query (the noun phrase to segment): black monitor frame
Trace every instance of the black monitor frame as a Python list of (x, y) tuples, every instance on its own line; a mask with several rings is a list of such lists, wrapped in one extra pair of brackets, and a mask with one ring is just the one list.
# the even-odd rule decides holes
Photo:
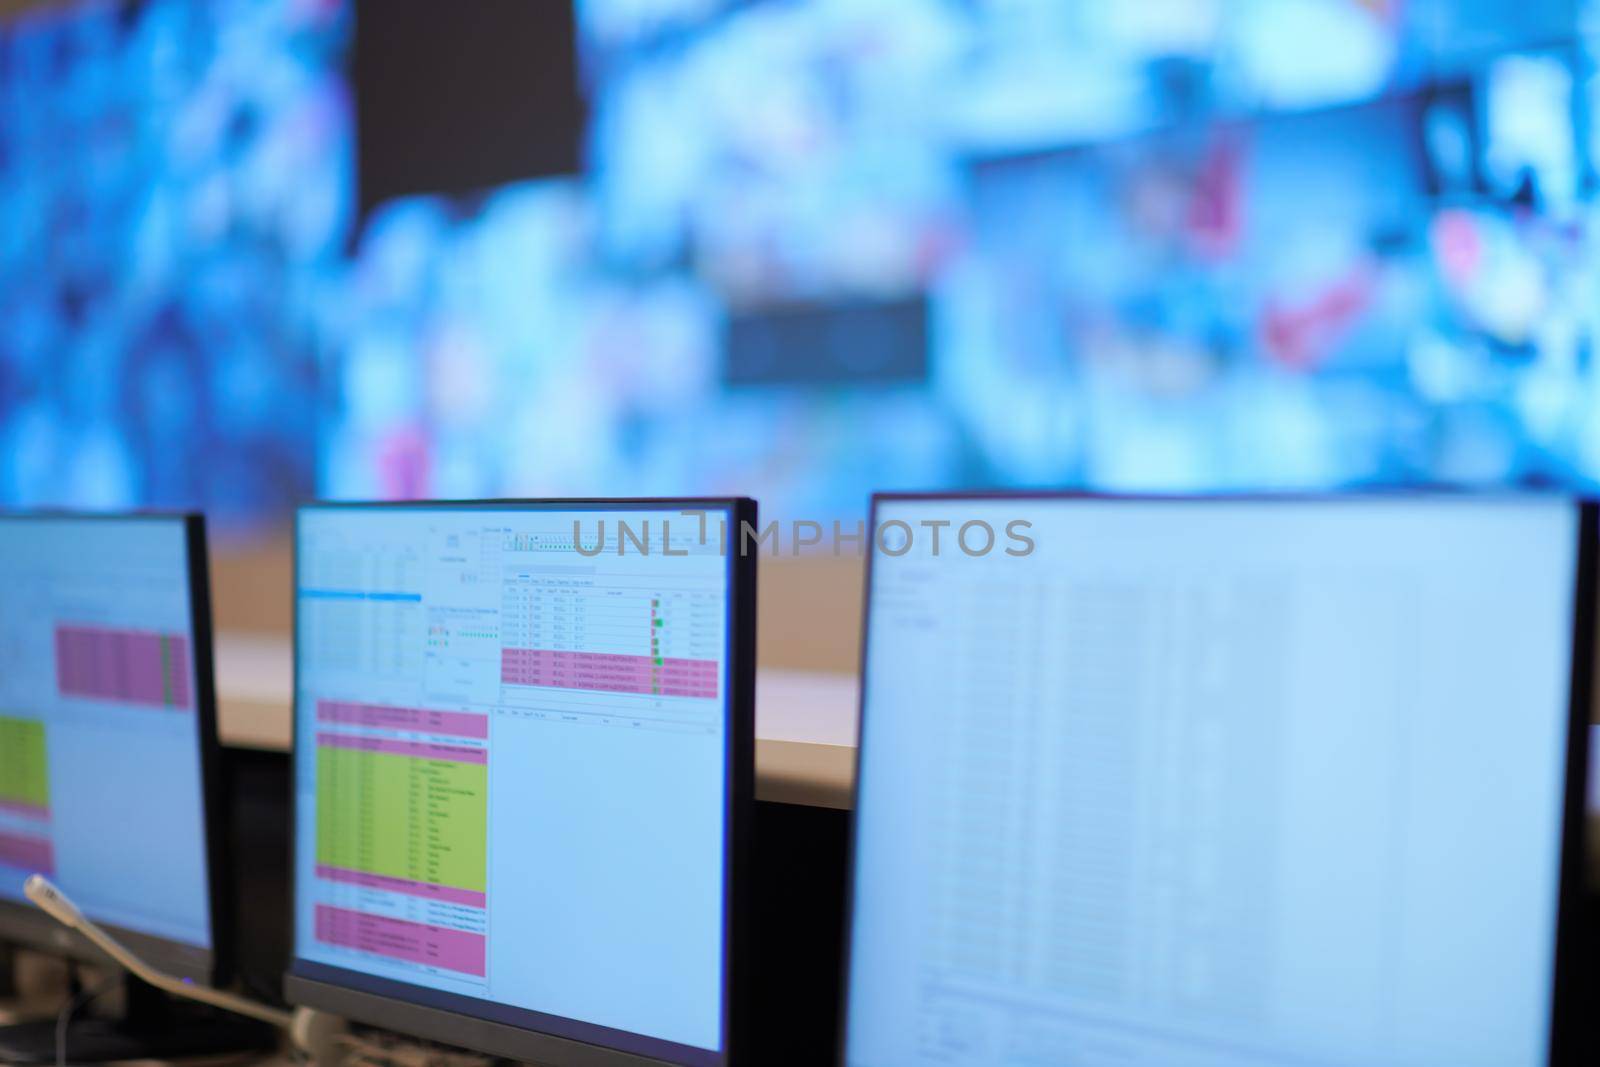
[[(666, 1063), (735, 1062), (749, 1048), (747, 990), (750, 986), (748, 921), (749, 845), (754, 812), (756, 577), (756, 552), (742, 552), (741, 524), (757, 525), (756, 501), (736, 498), (523, 499), (378, 503), (318, 502), (298, 509), (295, 530), (295, 751), (301, 745), (299, 656), (300, 518), (309, 511), (380, 509), (403, 511), (699, 511), (727, 513), (729, 537), (723, 549), (728, 568), (726, 765), (722, 1049), (715, 1053), (618, 1030), (374, 976), (301, 958), (297, 947), (284, 983), (288, 1002), (397, 1032), (520, 1061), (570, 1064), (574, 1067), (629, 1067)], [(298, 898), (299, 786), (291, 790), (291, 831), (296, 839), (292, 897)]]
[(1531, 492), (1457, 492), (1432, 488), (1416, 490), (1294, 493), (1124, 494), (1063, 490), (932, 492), (882, 492), (872, 495), (867, 531), (867, 560), (863, 581), (860, 647), (859, 734), (852, 791), (852, 817), (846, 861), (846, 885), (836, 1063), (848, 1064), (851, 959), (854, 936), (862, 757), (866, 746), (867, 678), (873, 578), (879, 508), (888, 503), (1016, 502), (1020, 504), (1064, 502), (1242, 503), (1305, 502), (1335, 504), (1414, 501), (1469, 502), (1556, 499), (1568, 502), (1578, 510), (1566, 753), (1552, 979), (1548, 1064), (1580, 1063), (1587, 1048), (1584, 957), (1586, 841), (1586, 809), (1590, 763), (1590, 721), (1600, 710), (1595, 707), (1595, 667), (1600, 654), (1596, 596), (1600, 596), (1600, 501), (1583, 497)]
[[(202, 817), (205, 835), (211, 938), (210, 950), (110, 924), (101, 924), (110, 934), (159, 970), (200, 983), (223, 984), (230, 978), (233, 924), (220, 744), (218, 739), (212, 626), (205, 517), (194, 512), (161, 512), (93, 513), (40, 511), (0, 514), (0, 522), (152, 522), (181, 524), (184, 532), (190, 608), (191, 644), (198, 748), (201, 767)], [(26, 901), (0, 900), (0, 940), (81, 961), (105, 962), (106, 956), (81, 935), (70, 931)]]

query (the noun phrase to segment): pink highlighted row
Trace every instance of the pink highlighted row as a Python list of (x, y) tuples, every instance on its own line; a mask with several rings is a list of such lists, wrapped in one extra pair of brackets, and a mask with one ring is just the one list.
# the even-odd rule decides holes
[(414, 758), (486, 765), (488, 761), (488, 749), (435, 743), (404, 741), (360, 735), (319, 731), (316, 741), (319, 746), (333, 747), (410, 757)]
[(711, 699), (717, 697), (719, 669), (717, 661), (674, 658), (657, 659), (649, 656), (533, 649), (506, 648), (502, 652), (502, 682), (508, 684), (689, 697)]
[(315, 869), (316, 876), (325, 880), (399, 893), (425, 899), (474, 907), (482, 909), (487, 907), (486, 893), (482, 892), (388, 876), (319, 864)]
[(184, 635), (63, 625), (55, 629), (56, 668), (58, 691), (63, 695), (154, 706), (187, 709), (190, 705), (190, 673), (188, 640)]
[(53, 843), (47, 838), (0, 832), (0, 864), (33, 873), (55, 874)]
[(317, 718), (319, 722), (421, 731), (473, 739), (487, 739), (489, 732), (489, 716), (481, 714), (388, 706), (327, 700), (320, 700), (317, 706)]
[(49, 821), (50, 813), (49, 808), (8, 799), (0, 798), (0, 812), (40, 821)]
[(483, 935), (318, 904), (315, 910), (315, 935), (318, 941), (404, 961), (482, 977), (486, 976), (486, 939)]

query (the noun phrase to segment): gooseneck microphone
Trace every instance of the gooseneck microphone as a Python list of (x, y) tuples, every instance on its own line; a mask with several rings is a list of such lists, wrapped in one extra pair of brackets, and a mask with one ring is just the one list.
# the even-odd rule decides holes
[(25, 881), (24, 893), (31, 902), (66, 927), (79, 932), (129, 972), (148, 984), (164, 992), (267, 1023), (288, 1032), (294, 1030), (295, 1016), (289, 1012), (273, 1008), (230, 993), (194, 984), (156, 970), (126, 948), (84, 915), (63, 892), (42, 875), (34, 874)]

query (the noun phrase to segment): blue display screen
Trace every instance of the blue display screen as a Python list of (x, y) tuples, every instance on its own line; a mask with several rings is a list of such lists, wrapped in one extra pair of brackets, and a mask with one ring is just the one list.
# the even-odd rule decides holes
[(202, 765), (204, 697), (193, 624), (187, 530), (178, 518), (9, 518), (0, 520), (0, 583), (8, 591), (0, 604), (0, 901), (23, 903), (26, 878), (39, 873), (55, 881), (93, 920), (195, 951), (212, 949), (212, 923)]
[[(300, 512), (297, 537), (295, 948), (299, 973), (346, 986), (673, 1063), (709, 1067), (726, 1062), (727, 894), (732, 691), (730, 558), (678, 507), (489, 507), (316, 507)], [(709, 508), (713, 523), (731, 517), (724, 507)]]
[[(1593, 485), (1600, 470), (1597, 388), (1593, 10), (1580, 0), (1214, 0), (1131, 4), (925, 0), (586, 0), (566, 20), (583, 113), (520, 135), (580, 139), (527, 157), (580, 161), (575, 174), (461, 176), (471, 193), (389, 196), (356, 212), (356, 154), (372, 86), (346, 62), (363, 20), (337, 0), (84, 5), (11, 24), (0, 40), (0, 336), (0, 500), (24, 502), (203, 504), (229, 519), (280, 517), (292, 498), (754, 492), (774, 516), (860, 516), (869, 489), (938, 485), (1044, 485), (1191, 490), (1436, 483)], [(467, 130), (517, 105), (490, 95), (452, 120)], [(414, 175), (368, 173), (364, 190), (403, 190)]]
[[(1284, 501), (1083, 499), (884, 499), (876, 517), (915, 534), (874, 554), (865, 653), (844, 1062), (852, 1067), (1085, 1063), (1235, 1067), (1379, 1064), (1543, 1065), (1550, 1062), (1581, 515), (1569, 500), (1404, 497)], [(952, 533), (982, 545), (981, 526), (1008, 534), (992, 552), (958, 551)]]
[(203, 507), (227, 526), (283, 515), (314, 490), (320, 331), (315, 319), (338, 275), (350, 211), (350, 109), (341, 64), (349, 22), (338, 0), (151, 0), (137, 4), (87, 3), (45, 9), (0, 28), (0, 502), (24, 505)]

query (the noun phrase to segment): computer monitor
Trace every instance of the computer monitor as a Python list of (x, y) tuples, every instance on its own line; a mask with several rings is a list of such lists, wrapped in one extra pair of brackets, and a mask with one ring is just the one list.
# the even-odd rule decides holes
[(299, 511), (296, 535), (295, 957), (287, 984), (290, 1000), (362, 1022), (507, 1057), (542, 1062), (724, 1064), (733, 1050), (745, 841), (753, 798), (754, 554), (737, 551), (743, 522), (755, 526), (755, 505), (746, 499), (311, 506)]
[(21, 889), (28, 874), (46, 873), (94, 920), (163, 970), (202, 982), (213, 981), (220, 961), (220, 827), (213, 817), (218, 779), (204, 524), (199, 515), (0, 515), (0, 940), (92, 959), (104, 957), (25, 900)]
[(1533, 1067), (1556, 1058), (1561, 917), (1575, 902), (1593, 619), (1595, 519), (1588, 507), (1557, 498), (1107, 499), (1035, 496), (956, 498), (885, 496), (876, 499), (867, 612), (844, 1047), (848, 1066), (1050, 1063), (1239, 1067), (1272, 1064), (1441, 1064)]

